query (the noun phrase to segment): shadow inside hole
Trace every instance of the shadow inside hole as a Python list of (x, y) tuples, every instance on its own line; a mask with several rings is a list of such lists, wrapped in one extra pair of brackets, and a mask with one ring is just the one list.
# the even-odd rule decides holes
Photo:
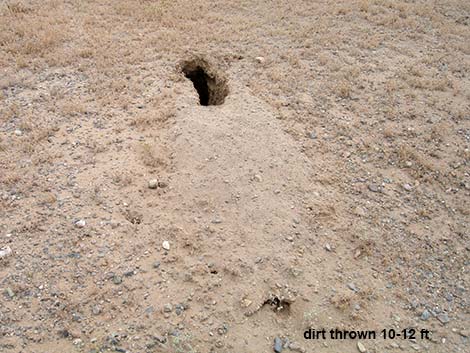
[(185, 76), (192, 81), (195, 88), (199, 96), (199, 100), (201, 105), (205, 106), (209, 106), (209, 101), (210, 95), (208, 85), (208, 80), (207, 75), (201, 67), (197, 67), (195, 70), (191, 70), (185, 73)]
[(192, 81), (193, 85), (199, 96), (199, 103), (204, 106), (215, 105), (219, 105), (223, 104), (229, 91), (226, 78), (214, 68), (205, 60), (201, 58), (196, 58), (196, 59), (183, 62), (181, 71), (184, 73), (185, 77)]

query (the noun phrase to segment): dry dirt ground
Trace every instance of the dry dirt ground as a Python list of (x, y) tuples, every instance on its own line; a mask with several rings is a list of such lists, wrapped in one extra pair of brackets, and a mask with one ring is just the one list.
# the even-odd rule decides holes
[[(240, 1), (49, 0), (37, 1), (0, 0), (0, 248), (13, 250), (0, 260), (0, 352), (273, 352), (275, 348), (284, 352), (470, 352), (470, 216), (470, 2), (464, 0)], [(430, 338), (361, 340), (305, 340), (302, 335), (307, 328), (371, 330), (415, 328), (431, 330)], [(201, 105), (193, 83), (185, 76), (192, 67), (204, 68), (216, 105)]]

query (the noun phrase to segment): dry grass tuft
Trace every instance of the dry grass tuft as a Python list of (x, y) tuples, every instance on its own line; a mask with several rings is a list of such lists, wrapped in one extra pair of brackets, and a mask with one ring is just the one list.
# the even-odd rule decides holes
[(163, 152), (163, 149), (159, 148), (154, 144), (144, 143), (139, 146), (139, 153), (144, 165), (154, 168), (161, 167), (166, 167), (165, 156)]

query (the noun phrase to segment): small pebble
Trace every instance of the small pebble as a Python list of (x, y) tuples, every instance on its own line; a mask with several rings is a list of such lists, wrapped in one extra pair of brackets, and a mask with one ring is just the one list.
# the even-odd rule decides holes
[(12, 298), (16, 295), (15, 294), (11, 288), (9, 287), (7, 287), (5, 291), (7, 295), (11, 298)]
[(169, 303), (168, 303), (164, 305), (163, 308), (163, 312), (168, 313), (172, 312), (173, 308), (171, 304)]
[(407, 183), (403, 185), (403, 188), (407, 191), (412, 191), (413, 188), (412, 187), (410, 184)]
[(0, 258), (5, 258), (11, 255), (12, 253), (12, 251), (10, 247), (9, 246), (5, 246), (5, 247), (0, 248)]
[(354, 283), (351, 282), (347, 284), (347, 287), (351, 290), (355, 292), (358, 292), (358, 290)]
[(73, 344), (76, 345), (80, 345), (82, 344), (82, 340), (78, 338), (74, 340), (73, 339)]
[(151, 189), (156, 189), (158, 186), (158, 180), (156, 179), (151, 179), (148, 183), (148, 187)]
[(430, 313), (426, 308), (422, 313), (420, 319), (424, 321), (427, 321), (430, 317), (431, 314)]
[(364, 345), (360, 342), (357, 342), (357, 347), (359, 351), (359, 352), (364, 353), (367, 351), (367, 350)]
[(75, 222), (75, 226), (78, 228), (84, 228), (86, 224), (86, 221), (84, 220), (79, 220)]
[(437, 318), (441, 323), (446, 324), (449, 322), (450, 322), (450, 320), (448, 316), (448, 314), (444, 313), (437, 315)]
[(281, 353), (283, 349), (282, 342), (282, 341), (279, 337), (275, 337), (274, 342), (274, 352), (279, 353)]
[(166, 241), (163, 241), (162, 245), (163, 249), (169, 251), (170, 249), (170, 244), (169, 242), (165, 240)]

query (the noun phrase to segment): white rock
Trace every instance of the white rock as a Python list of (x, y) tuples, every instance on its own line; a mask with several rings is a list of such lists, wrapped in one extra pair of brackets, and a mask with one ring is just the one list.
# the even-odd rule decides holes
[(158, 180), (156, 179), (150, 179), (148, 183), (148, 187), (151, 189), (156, 189), (158, 186)]
[(0, 248), (0, 258), (5, 258), (11, 255), (12, 253), (12, 251), (10, 247), (9, 246), (5, 246), (5, 247)]
[(85, 220), (79, 220), (75, 222), (75, 226), (78, 228), (84, 228), (86, 224)]
[(170, 250), (170, 244), (169, 242), (165, 240), (166, 241), (163, 241), (162, 245), (163, 249), (168, 250), (166, 251)]
[(20, 130), (15, 130), (14, 133), (16, 136), (21, 136), (22, 135), (22, 131)]
[(367, 350), (364, 345), (360, 342), (357, 342), (357, 347), (358, 349), (361, 353), (365, 353)]
[(78, 339), (74, 339), (73, 342), (74, 345), (81, 345), (83, 341), (81, 339), (77, 338)]
[(260, 56), (258, 57), (255, 58), (255, 59), (258, 63), (262, 64), (265, 63), (265, 58)]
[(254, 176), (254, 180), (258, 182), (262, 182), (263, 179), (262, 178), (259, 174), (255, 174)]
[(413, 189), (411, 185), (407, 183), (403, 185), (403, 188), (407, 191), (411, 191)]

